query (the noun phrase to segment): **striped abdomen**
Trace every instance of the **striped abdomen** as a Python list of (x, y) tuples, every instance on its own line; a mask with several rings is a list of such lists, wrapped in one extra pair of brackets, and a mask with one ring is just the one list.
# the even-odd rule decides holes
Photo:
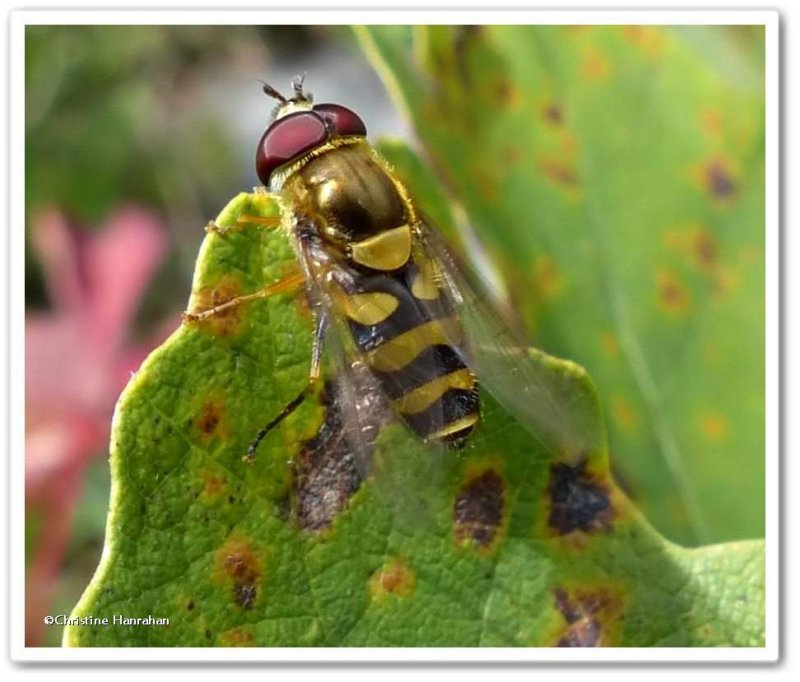
[(456, 445), (463, 443), (479, 421), (479, 399), (476, 377), (464, 363), (452, 345), (454, 341), (463, 340), (463, 329), (433, 282), (428, 280), (412, 260), (397, 272), (370, 276), (356, 275), (353, 283), (337, 297), (349, 322), (354, 341), (398, 414), (412, 430), (425, 439)]

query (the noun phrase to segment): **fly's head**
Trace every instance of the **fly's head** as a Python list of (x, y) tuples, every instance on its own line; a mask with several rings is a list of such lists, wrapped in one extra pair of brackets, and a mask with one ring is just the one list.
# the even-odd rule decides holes
[(278, 104), (273, 112), (270, 123), (260, 141), (256, 153), (256, 167), (259, 178), (265, 186), (269, 186), (274, 171), (301, 158), (316, 148), (337, 137), (366, 137), (366, 128), (361, 118), (353, 111), (341, 105), (328, 103), (314, 105), (312, 95), (303, 91), (303, 76), (294, 78), (292, 83), (293, 97), (287, 98), (270, 85), (263, 83), (264, 93), (278, 100)]

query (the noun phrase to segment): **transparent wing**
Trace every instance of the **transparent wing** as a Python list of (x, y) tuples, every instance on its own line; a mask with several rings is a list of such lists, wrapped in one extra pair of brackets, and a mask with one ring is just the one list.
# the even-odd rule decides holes
[[(355, 460), (361, 478), (373, 477), (376, 484), (375, 491), (405, 519), (416, 524), (431, 523), (435, 515), (430, 512), (432, 492), (441, 481), (444, 447), (438, 444), (426, 443), (421, 451), (422, 442), (414, 437), (416, 445), (412, 452), (403, 448), (388, 447), (376, 457), (375, 441), (382, 428), (389, 423), (404, 423), (392, 407), (392, 397), (367, 363), (364, 354), (355, 346), (347, 320), (333, 296), (330, 280), (332, 276), (344, 279), (354, 274), (323, 249), (315, 250), (313, 244), (301, 243), (298, 249), (302, 267), (306, 276), (308, 298), (317, 316), (326, 319), (323, 356), (329, 379), (327, 390), (335, 392), (332, 398), (339, 417), (337, 428)], [(404, 370), (404, 380), (422, 383), (430, 379), (429, 368), (420, 362), (416, 367)], [(416, 467), (425, 471), (423, 486), (408, 474), (411, 455), (417, 457)]]
[(537, 359), (518, 322), (500, 315), (495, 298), (481, 282), (480, 277), (456, 258), (427, 221), (419, 229), (415, 257), (418, 261), (427, 258), (434, 263), (435, 279), (466, 330), (465, 339), (453, 337), (452, 342), (464, 359), (477, 375), (481, 386), (489, 391), (504, 408), (538, 440), (554, 453), (575, 454), (586, 451), (593, 439), (584, 419), (576, 418), (578, 406), (570, 405), (550, 363), (541, 354)]
[(323, 360), (331, 390), (335, 393), (335, 403), (340, 416), (338, 427), (356, 462), (362, 478), (366, 477), (371, 467), (375, 439), (382, 425), (386, 423), (390, 409), (375, 380), (351, 351), (340, 317), (325, 281), (327, 274), (337, 265), (324, 250), (314, 251), (314, 245), (298, 240), (298, 254), (306, 279), (306, 292), (312, 309), (318, 320), (324, 319), (323, 346)]

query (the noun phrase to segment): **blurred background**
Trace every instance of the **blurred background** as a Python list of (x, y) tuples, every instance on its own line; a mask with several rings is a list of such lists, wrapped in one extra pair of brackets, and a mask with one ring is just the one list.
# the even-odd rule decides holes
[[(538, 346), (586, 365), (599, 387), (609, 424), (613, 469), (619, 483), (667, 538), (690, 545), (763, 534), (763, 453), (737, 437), (750, 415), (763, 410), (763, 385), (753, 385), (760, 358), (741, 356), (743, 328), (756, 337), (763, 331), (763, 292), (747, 282), (759, 282), (763, 185), (763, 32), (756, 27), (685, 27), (669, 34), (609, 26), (596, 38), (562, 26), (496, 43), (467, 26), (453, 41), (429, 42), (429, 65), (440, 98), (414, 108), (421, 137), (438, 170), (478, 221), (501, 237), (522, 234), (531, 250), (510, 248), (525, 260), (523, 269), (500, 261), (511, 295), (535, 313), (525, 319)], [(238, 193), (257, 186), (253, 153), (275, 103), (262, 95), (259, 78), (286, 92), (294, 75), (308, 71), (307, 88), (318, 101), (339, 101), (362, 114), (372, 140), (388, 134), (415, 143), (411, 124), (399, 115), (349, 27), (29, 26), (26, 33), (26, 634), (28, 646), (59, 646), (61, 627), (43, 628), (42, 616), (70, 612), (92, 575), (102, 550), (109, 490), (108, 441), (113, 405), (132, 372), (180, 323), (204, 226)], [(584, 236), (601, 208), (622, 241), (609, 247), (616, 258), (629, 257), (620, 278), (625, 295), (649, 295), (654, 282), (638, 278), (631, 264), (660, 268), (655, 283), (668, 314), (666, 331), (642, 316), (644, 358), (680, 393), (675, 420), (687, 433), (682, 452), (688, 481), (714, 522), (699, 533), (672, 483), (664, 453), (654, 447), (634, 382), (627, 386), (619, 339), (598, 311), (607, 304), (589, 266), (594, 255)], [(716, 387), (734, 405), (728, 415), (715, 408), (695, 419), (710, 384), (693, 355), (677, 370), (673, 363), (685, 339), (700, 339), (696, 353), (719, 371)], [(711, 231), (680, 224), (660, 242), (651, 230), (655, 218), (679, 205), (714, 227)], [(728, 295), (727, 317), (706, 317), (706, 300)], [(568, 87), (586, 112), (579, 127), (565, 102)], [(487, 78), (476, 85), (468, 65), (486, 65)], [(686, 170), (677, 150), (697, 157), (698, 168)], [(502, 58), (520, 68), (510, 76), (497, 67)], [(680, 313), (694, 305), (684, 327), (673, 326)], [(748, 436), (758, 444), (764, 424), (754, 424)], [(454, 106), (464, 106), (462, 120), (449, 118)], [(414, 99), (414, 78), (400, 86)], [(653, 301), (642, 298), (640, 308), (649, 316)], [(736, 414), (747, 398), (749, 412)]]
[(370, 133), (410, 136), (409, 127), (396, 112), (375, 72), (366, 62), (349, 27), (39, 26), (26, 28), (26, 485), (27, 645), (60, 645), (61, 627), (40, 625), (44, 614), (70, 613), (97, 565), (103, 541), (110, 482), (107, 461), (109, 429), (115, 400), (142, 359), (177, 327), (189, 294), (194, 261), (207, 224), (235, 194), (259, 185), (254, 166), (255, 148), (275, 103), (261, 92), (260, 78), (287, 92), (293, 76), (308, 70), (307, 87), (318, 101), (344, 101), (369, 121)]

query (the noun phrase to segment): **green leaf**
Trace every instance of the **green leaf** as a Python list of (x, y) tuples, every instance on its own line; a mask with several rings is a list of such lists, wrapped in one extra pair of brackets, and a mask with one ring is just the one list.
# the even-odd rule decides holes
[[(109, 619), (112, 625), (76, 624), (66, 627), (64, 641), (67, 646), (550, 646), (657, 646), (763, 646), (763, 545), (756, 541), (687, 551), (669, 543), (652, 530), (613, 483), (594, 388), (579, 366), (535, 352), (531, 358), (551, 399), (563, 405), (569, 427), (580, 428), (590, 439), (584, 452), (568, 459), (520, 426), (484, 393), (483, 422), (463, 451), (432, 452), (398, 424), (386, 426), (377, 440), (369, 473), (363, 481), (340, 437), (338, 402), (317, 393), (264, 440), (253, 463), (242, 459), (254, 434), (306, 386), (313, 324), (302, 297), (280, 294), (238, 306), (203, 321), (187, 322), (143, 364), (118, 402), (111, 442), (112, 492), (105, 551), (97, 573), (71, 616)], [(277, 282), (297, 265), (288, 235), (249, 220), (279, 215), (278, 205), (267, 194), (240, 194), (215, 221), (230, 231), (208, 233), (199, 256), (189, 309), (196, 312)], [(170, 625), (113, 625), (113, 616), (167, 618)]]
[(596, 381), (607, 413), (615, 472), (655, 526), (674, 541), (689, 544), (764, 536), (764, 118), (763, 27), (572, 26), (370, 27), (357, 29), (364, 47), (398, 103), (409, 114), (439, 180), (423, 179), (406, 153), (388, 155), (417, 194), (443, 183), (452, 198), (458, 201), (507, 284), (512, 304), (520, 312), (537, 347), (583, 364)]

